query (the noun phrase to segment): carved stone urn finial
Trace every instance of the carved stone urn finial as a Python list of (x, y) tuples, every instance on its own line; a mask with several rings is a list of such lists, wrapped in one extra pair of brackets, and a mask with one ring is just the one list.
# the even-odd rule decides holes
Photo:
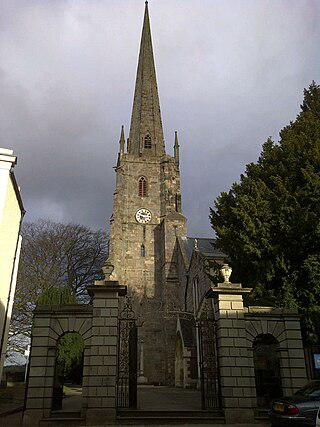
[(105, 276), (105, 280), (108, 280), (110, 277), (114, 269), (114, 267), (111, 263), (107, 262), (106, 263), (102, 269)]
[(223, 265), (220, 270), (220, 272), (224, 280), (224, 283), (230, 283), (230, 279), (229, 281), (232, 272), (232, 268), (227, 264), (223, 264)]

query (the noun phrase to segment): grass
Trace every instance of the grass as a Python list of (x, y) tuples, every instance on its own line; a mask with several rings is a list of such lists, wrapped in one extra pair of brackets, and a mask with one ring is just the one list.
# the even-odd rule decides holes
[(68, 394), (72, 393), (72, 389), (69, 387), (65, 385), (63, 387), (63, 392), (67, 394)]
[(80, 393), (76, 391), (75, 392), (74, 388), (78, 388), (76, 389), (83, 387), (80, 385), (72, 384), (71, 386), (71, 383), (68, 387), (68, 385), (64, 385), (63, 388), (63, 393), (67, 395), (77, 395)]

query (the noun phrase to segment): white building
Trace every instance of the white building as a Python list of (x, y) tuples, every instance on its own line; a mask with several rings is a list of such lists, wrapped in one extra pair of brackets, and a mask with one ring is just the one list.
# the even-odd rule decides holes
[(13, 169), (17, 162), (17, 158), (13, 154), (13, 150), (0, 148), (0, 352), (0, 379), (1, 377), (6, 351), (9, 327), (15, 291), (21, 243), (20, 229), (24, 211), (19, 189), (13, 171)]

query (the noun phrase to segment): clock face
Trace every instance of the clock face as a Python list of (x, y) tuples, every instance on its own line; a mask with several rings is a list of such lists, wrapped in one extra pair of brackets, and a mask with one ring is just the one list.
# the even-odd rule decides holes
[(146, 223), (150, 222), (151, 218), (151, 213), (148, 209), (142, 208), (136, 212), (136, 213), (135, 217), (138, 222), (142, 224), (146, 224)]

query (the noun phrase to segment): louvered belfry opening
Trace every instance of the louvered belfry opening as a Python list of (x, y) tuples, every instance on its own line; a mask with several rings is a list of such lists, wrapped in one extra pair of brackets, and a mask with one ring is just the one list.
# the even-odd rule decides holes
[(151, 149), (152, 146), (151, 139), (150, 135), (146, 135), (144, 139), (144, 148), (147, 149)]
[(145, 177), (141, 177), (139, 180), (139, 196), (142, 197), (146, 197), (147, 195), (147, 181)]

